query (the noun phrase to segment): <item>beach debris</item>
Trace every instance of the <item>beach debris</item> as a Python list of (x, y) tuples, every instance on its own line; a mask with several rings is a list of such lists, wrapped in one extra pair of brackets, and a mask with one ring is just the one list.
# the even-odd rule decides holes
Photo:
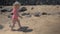
[(4, 28), (3, 25), (0, 25), (0, 29), (3, 29)]
[(22, 7), (20, 10), (20, 12), (28, 11), (27, 10), (27, 8), (26, 7)]
[(43, 12), (42, 15), (47, 15), (47, 13), (45, 12)]
[(39, 12), (35, 12), (33, 15), (36, 17), (40, 17), (41, 13)]
[(31, 14), (29, 13), (23, 13), (21, 14), (22, 16), (31, 17)]
[(33, 10), (35, 8), (33, 7), (30, 9)]

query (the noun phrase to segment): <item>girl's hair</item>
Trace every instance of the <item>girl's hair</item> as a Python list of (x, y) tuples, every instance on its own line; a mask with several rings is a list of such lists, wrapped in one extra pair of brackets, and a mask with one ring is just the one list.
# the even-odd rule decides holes
[(14, 4), (13, 2), (13, 6), (18, 5), (20, 6), (21, 5), (17, 0)]

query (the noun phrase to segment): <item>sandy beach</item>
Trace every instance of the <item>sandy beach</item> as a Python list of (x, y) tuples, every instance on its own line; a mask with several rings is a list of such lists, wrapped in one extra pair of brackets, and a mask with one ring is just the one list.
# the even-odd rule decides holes
[[(9, 18), (6, 16), (2, 14), (0, 14), (0, 25), (4, 26), (3, 27), (3, 29), (0, 29), (0, 34), (60, 34), (60, 14), (56, 14), (60, 12), (60, 6), (58, 5), (54, 6), (50, 5), (40, 5), (42, 6), (36, 5), (38, 6), (24, 6), (27, 8), (27, 12), (31, 13), (40, 12), (42, 13), (43, 12), (51, 13), (53, 15), (41, 15), (40, 17), (36, 17), (33, 15), (30, 17), (25, 17), (24, 15), (22, 19), (20, 18), (19, 17), (21, 25), (27, 27), (29, 27), (27, 28), (33, 31), (24, 32), (20, 31), (11, 31), (9, 25), (9, 23), (12, 23), (10, 18)], [(17, 30), (18, 26), (17, 23), (15, 27)], [(8, 15), (10, 13), (8, 12), (4, 13)], [(32, 11), (31, 8), (34, 7), (34, 9)]]

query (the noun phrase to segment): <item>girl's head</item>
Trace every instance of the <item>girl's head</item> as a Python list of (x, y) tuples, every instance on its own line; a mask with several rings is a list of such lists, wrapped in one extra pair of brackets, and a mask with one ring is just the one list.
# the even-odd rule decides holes
[(14, 8), (18, 8), (22, 5), (20, 3), (16, 1), (13, 5)]

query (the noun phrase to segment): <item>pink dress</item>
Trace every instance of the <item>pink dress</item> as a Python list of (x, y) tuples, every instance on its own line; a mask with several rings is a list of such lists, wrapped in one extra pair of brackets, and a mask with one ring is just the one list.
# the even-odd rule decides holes
[(17, 16), (18, 12), (17, 14), (17, 9), (14, 8), (12, 11), (13, 15), (12, 14), (12, 19), (18, 19), (18, 14)]

